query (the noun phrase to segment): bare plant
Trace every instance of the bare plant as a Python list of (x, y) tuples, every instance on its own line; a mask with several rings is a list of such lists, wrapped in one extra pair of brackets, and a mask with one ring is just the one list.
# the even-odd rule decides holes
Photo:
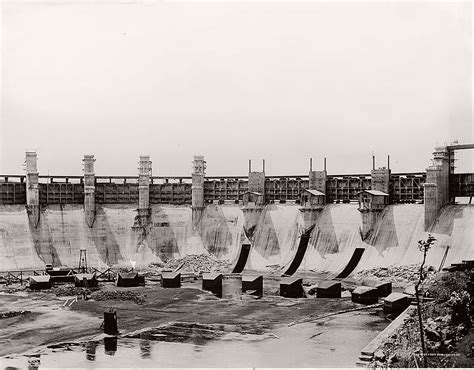
[(419, 250), (423, 253), (423, 259), (419, 269), (419, 274), (418, 281), (415, 286), (415, 293), (417, 305), (418, 318), (419, 322), (420, 333), (420, 337), (424, 367), (426, 368), (428, 367), (427, 362), (426, 350), (424, 338), (424, 332), (422, 316), (422, 311), (421, 302), (419, 294), (419, 289), (425, 278), (424, 267), (426, 261), (426, 257), (428, 252), (436, 240), (431, 234), (428, 234), (428, 237), (426, 241), (420, 240), (418, 242), (418, 246)]

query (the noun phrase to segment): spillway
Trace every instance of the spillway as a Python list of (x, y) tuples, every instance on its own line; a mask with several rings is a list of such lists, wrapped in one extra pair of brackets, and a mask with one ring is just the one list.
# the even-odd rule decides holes
[[(362, 218), (355, 204), (331, 204), (316, 212), (308, 226), (297, 204), (270, 204), (259, 210), (247, 210), (240, 205), (209, 205), (203, 210), (198, 226), (193, 226), (191, 206), (153, 205), (149, 226), (142, 229), (132, 228), (137, 214), (135, 205), (103, 205), (97, 206), (95, 221), (91, 229), (85, 224), (83, 207), (79, 205), (51, 205), (41, 210), (40, 222), (37, 228), (31, 226), (24, 206), (0, 205), (0, 270), (43, 269), (45, 264), (77, 266), (79, 258), (79, 249), (86, 247), (89, 265), (100, 268), (123, 266), (145, 266), (152, 262), (160, 262), (193, 254), (211, 253), (218, 258), (236, 264), (244, 242), (252, 244), (244, 269), (264, 271), (277, 266), (284, 272), (294, 261), (302, 235), (308, 227), (314, 225), (304, 256), (298, 270), (325, 272), (337, 275), (345, 269), (357, 249), (363, 252), (352, 272), (382, 266), (417, 263), (421, 261), (421, 254), (416, 246), (419, 239), (426, 239), (428, 233), (424, 231), (424, 205), (409, 204), (388, 206), (382, 211), (370, 237), (362, 241), (360, 231)], [(438, 240), (428, 255), (427, 262), (438, 268), (449, 245), (445, 265), (474, 257), (472, 249), (474, 238), (474, 205), (451, 205), (443, 208), (439, 213), (430, 232)]]
[(304, 231), (304, 224), (302, 215), (297, 205), (277, 205), (266, 205), (259, 217), (253, 234), (252, 245), (246, 268), (252, 270), (265, 270), (273, 266), (279, 266), (282, 268), (290, 264), (296, 253), (299, 239)]

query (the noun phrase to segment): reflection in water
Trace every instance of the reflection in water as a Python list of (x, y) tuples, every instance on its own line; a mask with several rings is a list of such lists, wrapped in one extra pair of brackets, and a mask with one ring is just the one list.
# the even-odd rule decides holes
[(105, 354), (110, 356), (114, 356), (116, 351), (117, 351), (117, 337), (104, 337), (104, 348)]
[(89, 361), (95, 361), (96, 353), (96, 349), (98, 345), (98, 342), (94, 341), (88, 341), (86, 345), (86, 359)]
[(140, 343), (139, 342), (140, 350), (140, 354), (142, 359), (152, 358), (151, 357), (151, 343), (149, 339), (144, 337), (147, 337), (145, 336), (141, 336)]
[(32, 356), (28, 358), (28, 370), (38, 370), (39, 367), (41, 363), (40, 359), (40, 355), (35, 355), (37, 356)]

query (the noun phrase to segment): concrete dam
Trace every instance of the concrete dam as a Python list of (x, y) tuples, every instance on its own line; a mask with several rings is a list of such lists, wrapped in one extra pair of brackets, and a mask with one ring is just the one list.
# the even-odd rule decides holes
[[(172, 258), (180, 258), (190, 254), (212, 254), (220, 259), (229, 260), (233, 266), (238, 260), (244, 242), (247, 238), (244, 231), (244, 225), (249, 223), (243, 210), (238, 205), (209, 205), (204, 210), (199, 227), (193, 227), (191, 206), (152, 206), (151, 224), (145, 235), (133, 229), (136, 205), (103, 205), (97, 208), (96, 220), (91, 228), (85, 223), (83, 207), (74, 205), (50, 206), (41, 211), (41, 221), (36, 229), (30, 225), (25, 207), (2, 205), (0, 209), (0, 271), (35, 269), (43, 269), (46, 263), (55, 266), (65, 265), (74, 267), (78, 264), (80, 248), (86, 247), (88, 264), (99, 268), (114, 267), (143, 267), (152, 262), (162, 262)], [(356, 250), (364, 250), (353, 271), (397, 264), (419, 263), (421, 256), (417, 248), (417, 240), (426, 239), (423, 205), (391, 205), (386, 208), (371, 237), (363, 241), (360, 234), (362, 221), (356, 204), (334, 204), (325, 206), (315, 221), (299, 270), (326, 272), (337, 275), (346, 267)], [(304, 229), (304, 222), (298, 205), (266, 205), (258, 215), (249, 215), (254, 231), (249, 240), (251, 247), (244, 269), (263, 271), (274, 265), (280, 265), (282, 272), (294, 261)], [(474, 238), (474, 205), (450, 205), (443, 208), (430, 232), (438, 239), (436, 245), (428, 255), (428, 263), (438, 268), (446, 253), (445, 265), (472, 256), (472, 242)]]
[[(68, 176), (63, 183), (42, 182), (36, 168), (36, 153), (27, 152), (27, 176), (3, 176), (0, 186), (0, 271), (43, 269), (45, 265), (77, 267), (81, 249), (86, 250), (88, 264), (99, 269), (117, 267), (144, 267), (153, 262), (163, 262), (193, 254), (211, 254), (221, 260), (228, 260), (231, 266), (241, 265), (241, 269), (263, 271), (276, 268), (289, 275), (299, 271), (325, 272), (336, 277), (345, 277), (360, 270), (397, 264), (420, 263), (421, 255), (417, 247), (418, 240), (426, 238), (428, 232), (437, 238), (435, 248), (429, 252), (427, 262), (435, 267), (473, 257), (474, 226), (474, 206), (453, 204), (455, 196), (472, 196), (472, 174), (454, 174), (451, 168), (452, 153), (460, 148), (436, 148), (434, 165), (428, 168), (426, 174), (392, 174), (388, 166), (372, 170), (371, 175), (358, 176), (348, 175), (346, 181), (339, 176), (329, 176), (325, 171), (310, 171), (308, 178), (285, 179), (286, 189), (282, 185), (282, 180), (265, 176), (265, 172), (252, 172), (250, 167), (247, 181), (205, 179), (205, 162), (203, 156), (196, 156), (190, 185), (181, 179), (177, 185), (183, 189), (179, 197), (174, 194), (170, 202), (156, 201), (158, 192), (162, 198), (169, 183), (152, 184), (150, 157), (141, 156), (137, 184), (115, 184), (115, 198), (110, 193), (98, 194), (101, 184), (94, 174), (93, 156), (84, 156), (84, 177), (74, 184)], [(129, 190), (128, 196), (123, 190), (126, 185)]]

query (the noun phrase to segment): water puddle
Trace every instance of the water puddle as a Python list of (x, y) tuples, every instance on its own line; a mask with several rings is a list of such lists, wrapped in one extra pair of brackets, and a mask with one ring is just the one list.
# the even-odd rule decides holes
[(272, 329), (258, 322), (246, 324), (209, 324), (174, 322), (154, 328), (149, 328), (130, 333), (123, 337), (108, 337), (88, 342), (51, 345), (28, 356), (20, 355), (0, 358), (0, 366), (5, 367), (30, 368), (99, 367), (268, 367), (353, 367), (361, 349), (387, 325), (386, 321), (374, 315), (358, 315), (357, 319), (352, 315), (341, 315), (316, 323), (307, 323), (290, 327), (285, 325)]

